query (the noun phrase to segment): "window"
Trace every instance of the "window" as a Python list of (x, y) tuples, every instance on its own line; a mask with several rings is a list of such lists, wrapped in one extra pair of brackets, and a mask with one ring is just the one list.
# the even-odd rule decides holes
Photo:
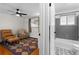
[(39, 17), (34, 17), (36, 18), (30, 18), (29, 21), (28, 26), (29, 24), (28, 28), (29, 26), (29, 32), (32, 32), (32, 28), (38, 28), (38, 32), (39, 30)]
[(75, 23), (75, 19), (74, 15), (69, 15), (68, 17), (67, 15), (68, 25), (74, 25)]
[(60, 25), (66, 25), (66, 16), (62, 16), (60, 19)]
[(60, 21), (60, 25), (75, 25), (75, 16), (73, 15), (69, 15), (67, 16), (61, 16)]

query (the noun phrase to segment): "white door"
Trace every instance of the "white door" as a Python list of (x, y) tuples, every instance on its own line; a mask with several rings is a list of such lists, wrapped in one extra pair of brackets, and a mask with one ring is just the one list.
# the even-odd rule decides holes
[[(54, 6), (52, 2), (51, 6), (50, 8), (49, 3), (43, 3), (41, 4), (40, 5), (40, 10), (41, 8), (40, 13), (40, 36), (39, 43), (40, 53), (41, 55), (45, 55), (54, 54), (54, 36), (55, 38), (54, 33), (54, 22), (55, 24), (54, 19), (55, 11), (54, 10)], [(50, 26), (50, 30), (49, 28)]]

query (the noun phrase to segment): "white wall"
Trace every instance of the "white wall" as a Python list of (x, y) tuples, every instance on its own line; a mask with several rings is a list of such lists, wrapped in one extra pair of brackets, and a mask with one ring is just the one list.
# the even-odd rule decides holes
[(12, 30), (14, 33), (19, 29), (23, 28), (23, 19), (19, 17), (17, 17), (13, 15), (4, 14), (0, 14), (0, 29), (12, 29)]
[(23, 24), (24, 22), (23, 27), (28, 33), (28, 24), (29, 18), (25, 17), (24, 20)]

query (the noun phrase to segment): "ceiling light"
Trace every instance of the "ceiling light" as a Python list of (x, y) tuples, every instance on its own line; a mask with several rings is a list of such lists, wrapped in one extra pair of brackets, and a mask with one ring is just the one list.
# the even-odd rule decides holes
[(18, 14), (16, 14), (16, 16), (21, 16)]

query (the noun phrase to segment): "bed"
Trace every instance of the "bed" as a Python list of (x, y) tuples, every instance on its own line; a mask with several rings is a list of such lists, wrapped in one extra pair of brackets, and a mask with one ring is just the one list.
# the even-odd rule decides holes
[(29, 38), (21, 40), (20, 41), (18, 44), (12, 44), (14, 45), (10, 44), (3, 43), (1, 44), (5, 47), (4, 48), (11, 52), (12, 55), (39, 55), (38, 42), (36, 38), (29, 37)]
[[(4, 50), (6, 49), (7, 51), (4, 52), (7, 52), (7, 51), (12, 52), (10, 53), (11, 55), (38, 55), (39, 54), (39, 49), (38, 49), (38, 39), (37, 38), (33, 38), (33, 37), (21, 38), (22, 39), (14, 40), (14, 38), (11, 38), (11, 36), (13, 36), (12, 31), (11, 30), (1, 30), (1, 33), (4, 33), (4, 34), (1, 35), (7, 34), (7, 36), (6, 35), (1, 38), (4, 40), (2, 42), (1, 44), (2, 44), (2, 46), (3, 46)], [(10, 37), (9, 39), (5, 39), (6, 37)], [(10, 33), (10, 34), (7, 34), (7, 33)], [(9, 41), (10, 39), (11, 41)], [(18, 43), (16, 43), (18, 41)], [(5, 32), (5, 33), (4, 33)], [(10, 34), (11, 34), (11, 35)], [(5, 37), (5, 38), (4, 37)], [(18, 37), (19, 38), (19, 37)], [(4, 39), (3, 38), (4, 38)], [(12, 39), (12, 40), (11, 39)]]

